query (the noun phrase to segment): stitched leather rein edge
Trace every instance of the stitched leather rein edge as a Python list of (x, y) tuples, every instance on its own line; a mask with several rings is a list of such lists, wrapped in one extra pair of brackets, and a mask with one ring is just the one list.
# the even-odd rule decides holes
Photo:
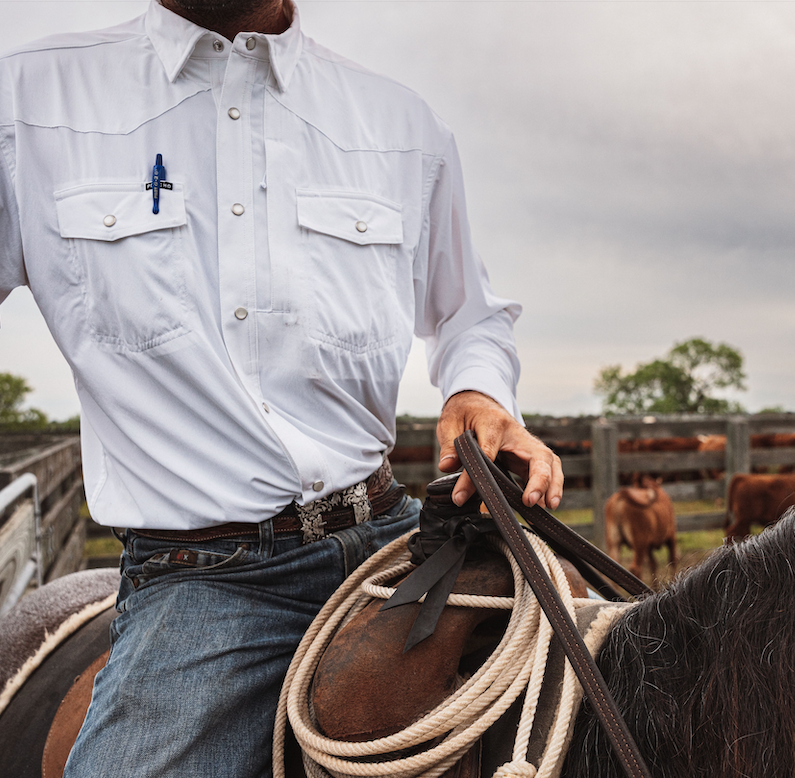
[[(527, 538), (524, 531), (511, 510), (511, 506), (495, 480), (492, 469), (496, 467), (482, 452), (471, 431), (467, 431), (455, 440), (455, 446), (460, 459), (534, 592), (604, 729), (619, 760), (627, 778), (651, 778), (649, 771), (627, 726), (609, 692), (601, 674)], [(523, 516), (528, 509), (522, 504), (520, 491), (520, 511)], [(509, 492), (519, 488), (513, 485)]]

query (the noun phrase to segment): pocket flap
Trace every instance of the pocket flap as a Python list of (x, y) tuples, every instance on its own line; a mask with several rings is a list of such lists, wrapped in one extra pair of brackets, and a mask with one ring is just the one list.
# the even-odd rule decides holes
[(297, 190), (298, 221), (302, 227), (349, 241), (360, 245), (375, 244), (400, 244), (403, 240), (403, 225), (400, 205), (376, 196), (358, 192), (328, 192), (313, 190)]
[(187, 224), (182, 185), (174, 183), (172, 189), (161, 189), (158, 214), (153, 213), (153, 200), (151, 190), (146, 190), (146, 183), (115, 183), (87, 184), (60, 190), (54, 193), (61, 237), (108, 241), (112, 241), (156, 230), (176, 227)]

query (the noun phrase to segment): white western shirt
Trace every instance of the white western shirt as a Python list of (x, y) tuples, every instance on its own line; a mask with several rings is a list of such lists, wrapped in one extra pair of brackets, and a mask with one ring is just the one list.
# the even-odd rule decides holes
[[(231, 43), (152, 2), (145, 16), (109, 30), (49, 38), (0, 57), (0, 301), (17, 285), (28, 284), (59, 346), (73, 369), (82, 408), (83, 466), (90, 511), (100, 524), (185, 530), (231, 521), (262, 521), (295, 499), (303, 504), (367, 478), (394, 444), (396, 393), (414, 332), (426, 340), (431, 378), (445, 396), (470, 388), (489, 394), (518, 417), (514, 394), (518, 370), (511, 328), (520, 306), (495, 296), (470, 239), (459, 163), (450, 131), (415, 94), (324, 49), (300, 32), (298, 15), (283, 35), (240, 34)], [(160, 153), (168, 186), (160, 188), (159, 213), (153, 213), (152, 169)]]

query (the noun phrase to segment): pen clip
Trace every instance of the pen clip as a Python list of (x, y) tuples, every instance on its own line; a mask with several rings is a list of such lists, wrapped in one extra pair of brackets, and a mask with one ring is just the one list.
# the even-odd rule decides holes
[(166, 176), (165, 168), (162, 163), (162, 154), (156, 154), (156, 162), (153, 168), (152, 177), (153, 213), (158, 215), (159, 211), (159, 203), (161, 182), (165, 180)]

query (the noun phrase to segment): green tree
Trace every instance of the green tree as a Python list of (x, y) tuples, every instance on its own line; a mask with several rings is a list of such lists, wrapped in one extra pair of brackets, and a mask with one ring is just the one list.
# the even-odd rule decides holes
[(9, 426), (41, 427), (47, 424), (47, 416), (42, 411), (33, 408), (27, 409), (22, 409), (26, 396), (33, 390), (24, 378), (8, 373), (0, 373), (0, 425)]
[(647, 363), (638, 364), (634, 372), (624, 374), (620, 365), (607, 366), (600, 371), (594, 383), (596, 393), (603, 396), (603, 412), (607, 414), (682, 413), (715, 413), (742, 412), (743, 408), (738, 403), (714, 396), (716, 390), (731, 389), (744, 390), (743, 357), (737, 349), (722, 343), (715, 344), (700, 338), (694, 338), (674, 345), (664, 357)]

